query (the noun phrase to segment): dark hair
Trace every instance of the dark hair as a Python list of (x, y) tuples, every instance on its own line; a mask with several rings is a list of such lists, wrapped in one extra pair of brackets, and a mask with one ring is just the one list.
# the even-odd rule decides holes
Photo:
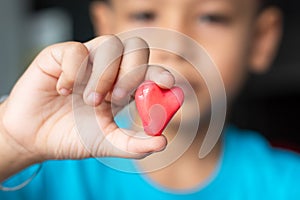
[[(280, 0), (258, 0), (261, 4), (260, 8), (263, 9), (265, 8), (273, 5), (273, 6), (275, 5), (277, 5), (275, 6), (280, 5)], [(97, 1), (106, 2), (104, 3), (108, 3), (111, 1), (109, 0), (90, 0), (92, 2)]]
[(100, 1), (101, 2), (109, 3), (109, 0), (90, 0), (90, 2)]
[(260, 7), (263, 9), (270, 6), (280, 6), (281, 1), (279, 0), (259, 0), (261, 3)]

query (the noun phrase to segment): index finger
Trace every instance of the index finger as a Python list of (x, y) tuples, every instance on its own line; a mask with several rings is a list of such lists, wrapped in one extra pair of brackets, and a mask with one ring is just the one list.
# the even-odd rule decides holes
[(112, 35), (107, 36), (103, 36), (95, 39), (85, 44), (88, 49), (89, 49), (90, 53), (90, 63), (92, 66), (92, 72), (90, 76), (89, 80), (84, 92), (84, 99), (87, 104), (93, 106), (98, 106), (107, 94), (112, 88), (116, 80), (123, 52), (123, 45), (119, 38)]

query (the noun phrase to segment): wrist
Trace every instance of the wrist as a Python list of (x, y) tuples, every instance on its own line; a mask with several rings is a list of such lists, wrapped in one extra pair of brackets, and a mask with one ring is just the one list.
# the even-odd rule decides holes
[(5, 110), (6, 102), (0, 104), (0, 147), (1, 145), (0, 152), (1, 161), (0, 166), (0, 182), (27, 167), (33, 164), (38, 162), (38, 161), (33, 154), (32, 154), (24, 149), (24, 151), (20, 146), (7, 131), (3, 123), (4, 116)]

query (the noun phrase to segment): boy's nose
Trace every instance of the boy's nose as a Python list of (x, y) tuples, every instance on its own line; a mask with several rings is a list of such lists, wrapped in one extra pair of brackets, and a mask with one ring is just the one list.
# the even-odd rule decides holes
[(194, 58), (194, 54), (196, 53), (191, 50), (194, 49), (190, 46), (195, 44), (190, 44), (193, 40), (188, 36), (178, 31), (173, 29), (168, 29), (165, 33), (162, 28), (162, 34), (166, 34), (165, 36), (161, 35), (157, 35), (157, 39), (156, 37), (157, 42), (161, 48), (154, 51), (150, 55), (157, 60), (160, 61), (164, 62), (169, 61), (182, 62), (185, 60), (190, 60)]
[(174, 58), (178, 60), (186, 59), (187, 57), (190, 58), (193, 56), (190, 48), (191, 42), (190, 44), (191, 38), (189, 32), (189, 24), (183, 13), (177, 12), (168, 12), (170, 13), (166, 13), (165, 18), (161, 19), (158, 25), (163, 29), (168, 29), (167, 36), (162, 37), (158, 35), (157, 38), (159, 40), (160, 46), (161, 46), (166, 50), (170, 52), (166, 53), (161, 53), (158, 57), (162, 60), (174, 59)]

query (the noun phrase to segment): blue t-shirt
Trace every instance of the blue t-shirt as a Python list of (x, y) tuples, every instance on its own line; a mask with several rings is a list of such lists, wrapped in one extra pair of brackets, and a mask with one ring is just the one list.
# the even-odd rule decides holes
[[(239, 199), (290, 199), (300, 199), (300, 159), (299, 155), (286, 151), (273, 149), (268, 144), (261, 136), (249, 131), (242, 131), (231, 126), (224, 134), (223, 154), (215, 171), (211, 178), (197, 187), (186, 191), (174, 191), (160, 186), (148, 179), (145, 174), (133, 173), (127, 173), (113, 169), (95, 159), (89, 159), (77, 161), (49, 161), (45, 162), (39, 174), (26, 186), (18, 191), (10, 192), (0, 192), (0, 199), (23, 199), (38, 200), (43, 199), (47, 200), (84, 199), (131, 199), (156, 200), (199, 199), (203, 200), (228, 199), (232, 200)], [(113, 159), (111, 162), (121, 162), (120, 165), (126, 165), (134, 167), (134, 161), (123, 159)], [(104, 160), (110, 163), (109, 159)]]

